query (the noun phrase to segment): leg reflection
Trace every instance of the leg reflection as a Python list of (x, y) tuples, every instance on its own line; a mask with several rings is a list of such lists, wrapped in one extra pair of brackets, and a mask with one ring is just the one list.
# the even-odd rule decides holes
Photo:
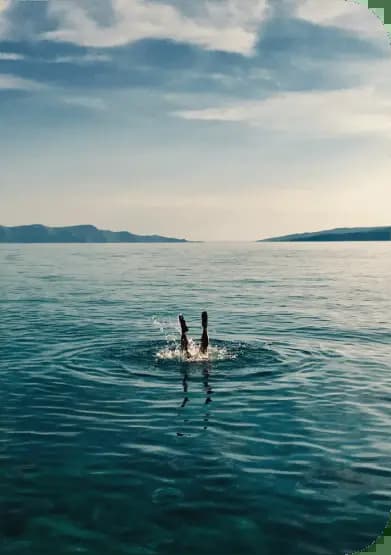
[(183, 376), (182, 383), (184, 395), (184, 398), (181, 405), (181, 408), (185, 407), (189, 399), (187, 394), (188, 390), (188, 375), (187, 370), (185, 370)]
[(212, 400), (211, 396), (213, 392), (213, 391), (209, 382), (210, 374), (210, 366), (208, 363), (203, 370), (203, 381), (205, 393), (206, 395), (205, 404), (209, 404)]
[[(202, 369), (202, 380), (205, 397), (204, 405), (208, 405), (212, 402), (212, 398), (213, 390), (210, 383), (211, 369), (210, 363), (206, 363)], [(188, 393), (189, 389), (189, 378), (190, 380), (189, 372), (187, 368), (182, 368), (182, 377), (183, 399), (181, 403), (180, 408), (184, 408), (189, 401), (189, 397)], [(209, 409), (207, 408), (204, 413), (203, 422), (203, 429), (206, 430), (209, 424)], [(184, 435), (183, 433), (179, 433), (176, 435)], [(183, 422), (187, 422), (186, 418)]]
[[(209, 382), (211, 370), (210, 364), (206, 364), (203, 370), (203, 382), (205, 394), (205, 405), (209, 405), (212, 401), (211, 394), (212, 396), (213, 391), (211, 386)], [(206, 430), (208, 426), (209, 422), (209, 410), (206, 410), (204, 417), (204, 430)]]

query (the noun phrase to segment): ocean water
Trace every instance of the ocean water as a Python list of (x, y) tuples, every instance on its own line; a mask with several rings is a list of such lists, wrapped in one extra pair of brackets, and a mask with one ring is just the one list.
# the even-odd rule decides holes
[[(0, 550), (2, 555), (260, 555), (337, 555), (361, 550), (382, 534), (388, 520), (391, 503), (391, 248), (389, 244), (330, 244), (45, 245), (0, 245)], [(200, 312), (209, 310), (211, 356), (204, 360), (183, 360), (178, 351), (177, 313), (184, 312), (195, 346), (200, 336)]]

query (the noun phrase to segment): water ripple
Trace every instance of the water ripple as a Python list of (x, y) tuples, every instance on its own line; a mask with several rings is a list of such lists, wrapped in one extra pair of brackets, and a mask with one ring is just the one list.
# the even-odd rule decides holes
[[(391, 386), (389, 349), (391, 322), (390, 257), (375, 245), (376, 258), (362, 247), (264, 246), (216, 246), (200, 245), (135, 247), (116, 246), (0, 247), (2, 323), (0, 349), (0, 530), (2, 555), (54, 553), (183, 555), (286, 553), (290, 555), (337, 555), (361, 549), (383, 531), (390, 509), (391, 450), (389, 441)], [(211, 358), (189, 362), (180, 358), (176, 314), (185, 311), (196, 344), (205, 300), (210, 311)], [(234, 264), (238, 274), (227, 278)]]

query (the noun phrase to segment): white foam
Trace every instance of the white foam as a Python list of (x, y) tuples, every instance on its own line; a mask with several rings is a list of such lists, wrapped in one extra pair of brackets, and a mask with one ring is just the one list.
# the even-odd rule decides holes
[(176, 360), (186, 362), (197, 362), (219, 360), (224, 360), (236, 358), (235, 355), (229, 353), (227, 349), (224, 347), (209, 346), (207, 353), (201, 353), (200, 350), (199, 345), (195, 343), (193, 339), (189, 338), (188, 351), (190, 355), (189, 357), (181, 350), (179, 345), (176, 344), (168, 345), (156, 353), (156, 358), (160, 360)]
[(226, 347), (221, 347), (209, 345), (207, 353), (200, 353), (200, 346), (192, 338), (188, 337), (188, 351), (191, 356), (187, 356), (181, 349), (178, 339), (178, 329), (176, 321), (162, 321), (153, 315), (152, 321), (155, 327), (157, 327), (161, 333), (165, 338), (167, 345), (158, 351), (155, 356), (159, 360), (174, 360), (186, 362), (197, 362), (223, 360), (231, 360), (236, 358), (236, 354), (229, 353)]

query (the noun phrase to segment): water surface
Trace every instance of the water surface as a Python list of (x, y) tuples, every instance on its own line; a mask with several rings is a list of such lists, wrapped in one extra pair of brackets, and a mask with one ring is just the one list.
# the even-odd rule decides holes
[[(391, 472), (390, 426), (391, 422), (391, 253), (389, 244), (332, 244), (41, 245), (0, 245), (0, 543), (2, 555), (66, 555), (80, 553), (91, 555), (253, 555), (338, 555), (364, 548), (381, 534), (389, 516)], [(209, 310), (211, 343), (215, 352), (209, 361), (185, 362), (174, 355), (179, 339), (176, 315), (184, 311), (194, 342), (200, 339), (200, 312)]]

